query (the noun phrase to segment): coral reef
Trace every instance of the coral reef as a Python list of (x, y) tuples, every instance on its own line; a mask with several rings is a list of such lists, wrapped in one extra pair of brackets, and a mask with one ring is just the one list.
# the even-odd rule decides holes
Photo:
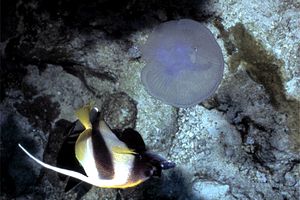
[[(137, 199), (254, 199), (295, 200), (299, 198), (300, 176), (300, 70), (299, 43), (300, 3), (292, 0), (274, 1), (219, 0), (215, 1), (177, 0), (168, 1), (144, 0), (139, 1), (129, 0), (123, 1), (111, 0), (81, 1), (73, 2), (66, 0), (52, 1), (38, 0), (23, 1), (1, 1), (1, 80), (0, 116), (1, 132), (0, 148), (1, 170), (1, 199)], [(125, 190), (101, 189), (81, 184), (70, 190), (65, 192), (67, 179), (41, 167), (27, 158), (16, 146), (20, 142), (34, 155), (52, 165), (56, 164), (59, 150), (70, 127), (75, 119), (74, 110), (80, 106), (93, 100), (97, 107), (101, 108), (110, 126), (120, 129), (131, 127), (139, 131), (151, 149), (176, 162), (177, 168), (164, 174), (160, 179), (151, 179), (137, 187)], [(155, 99), (145, 91), (140, 78), (140, 73), (146, 64), (141, 58), (141, 47), (155, 27), (164, 22), (184, 18), (193, 19), (206, 25), (212, 32), (222, 50), (225, 60), (224, 77), (216, 93), (208, 100), (189, 108), (175, 108)]]

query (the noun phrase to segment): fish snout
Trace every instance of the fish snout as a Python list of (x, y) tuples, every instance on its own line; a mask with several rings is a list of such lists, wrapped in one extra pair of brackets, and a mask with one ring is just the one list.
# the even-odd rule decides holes
[(177, 165), (173, 162), (169, 161), (164, 161), (162, 162), (161, 163), (161, 169), (162, 169), (164, 170), (173, 168)]

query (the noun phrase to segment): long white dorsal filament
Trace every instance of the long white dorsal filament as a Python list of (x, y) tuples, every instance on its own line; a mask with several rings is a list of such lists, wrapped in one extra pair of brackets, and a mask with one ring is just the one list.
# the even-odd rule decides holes
[(17, 145), (32, 159), (44, 167), (52, 170), (65, 175), (75, 178), (93, 185), (95, 185), (95, 182), (90, 178), (80, 173), (74, 171), (61, 168), (56, 167), (45, 163), (36, 158), (32, 155), (20, 144)]

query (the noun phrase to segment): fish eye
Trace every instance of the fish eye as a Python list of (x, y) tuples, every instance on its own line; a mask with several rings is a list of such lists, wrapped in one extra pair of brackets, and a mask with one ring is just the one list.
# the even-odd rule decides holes
[(153, 169), (148, 169), (144, 171), (144, 173), (146, 177), (150, 177), (153, 176)]

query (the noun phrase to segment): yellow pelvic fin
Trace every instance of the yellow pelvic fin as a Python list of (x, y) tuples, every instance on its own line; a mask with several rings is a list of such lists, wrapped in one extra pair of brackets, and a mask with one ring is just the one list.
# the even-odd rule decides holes
[(138, 181), (130, 183), (128, 183), (122, 186), (117, 187), (119, 188), (124, 189), (131, 187), (134, 187), (142, 183), (143, 182), (145, 181), (143, 180), (138, 180)]
[(115, 147), (112, 147), (112, 151), (119, 154), (137, 154), (135, 151), (127, 148), (117, 146), (113, 146)]
[(91, 133), (92, 129), (87, 129), (81, 133), (77, 139), (75, 146), (75, 155), (77, 159), (80, 163), (84, 160), (84, 157), (86, 153), (86, 143), (88, 138), (91, 137)]
[(93, 102), (90, 103), (75, 111), (75, 114), (79, 120), (83, 125), (86, 129), (92, 128), (91, 127), (91, 125), (89, 117), (90, 111), (91, 111), (93, 106)]
[(130, 182), (123, 185), (108, 186), (101, 186), (104, 188), (111, 188), (124, 189), (137, 186), (138, 185), (142, 183), (143, 182), (145, 181), (143, 180), (138, 180), (135, 182)]

